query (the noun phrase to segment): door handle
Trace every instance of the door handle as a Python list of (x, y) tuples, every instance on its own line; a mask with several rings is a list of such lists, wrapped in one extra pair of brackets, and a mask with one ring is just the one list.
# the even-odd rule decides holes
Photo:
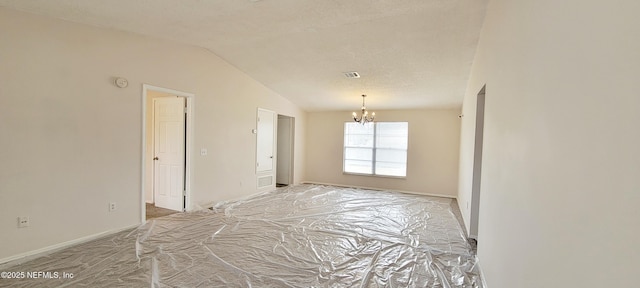
[(153, 160), (155, 161), (160, 159), (158, 157), (154, 157)]
[(270, 156), (271, 159), (273, 159), (273, 156)]

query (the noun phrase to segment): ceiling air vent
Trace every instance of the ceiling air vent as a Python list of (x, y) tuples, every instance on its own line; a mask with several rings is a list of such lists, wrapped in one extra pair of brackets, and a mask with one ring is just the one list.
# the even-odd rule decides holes
[(352, 71), (354, 72), (345, 72), (344, 75), (348, 78), (360, 78), (360, 74), (359, 76), (358, 72)]

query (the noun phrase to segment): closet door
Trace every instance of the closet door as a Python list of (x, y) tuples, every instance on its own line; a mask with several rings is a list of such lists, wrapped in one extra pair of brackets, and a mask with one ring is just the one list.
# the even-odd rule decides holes
[(275, 188), (275, 167), (276, 153), (275, 149), (276, 145), (276, 124), (276, 114), (272, 111), (259, 108), (257, 114), (257, 133), (256, 164), (257, 186), (258, 190), (265, 190), (269, 188)]

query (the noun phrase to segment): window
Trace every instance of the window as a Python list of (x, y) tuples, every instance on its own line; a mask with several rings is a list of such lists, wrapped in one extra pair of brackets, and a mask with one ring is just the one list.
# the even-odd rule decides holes
[(408, 141), (408, 122), (381, 122), (367, 123), (364, 125), (354, 122), (346, 122), (344, 132), (344, 153), (343, 172), (348, 173), (404, 177), (406, 176), (407, 151)]

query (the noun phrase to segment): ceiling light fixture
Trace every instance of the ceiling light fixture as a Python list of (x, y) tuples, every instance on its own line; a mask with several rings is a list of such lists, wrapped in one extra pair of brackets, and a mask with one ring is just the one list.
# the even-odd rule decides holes
[(369, 116), (365, 106), (365, 99), (366, 95), (362, 94), (363, 99), (363, 103), (361, 109), (362, 113), (360, 117), (359, 118), (356, 112), (352, 113), (354, 121), (363, 125), (368, 122), (373, 122), (375, 117), (375, 112), (372, 112), (370, 118)]

